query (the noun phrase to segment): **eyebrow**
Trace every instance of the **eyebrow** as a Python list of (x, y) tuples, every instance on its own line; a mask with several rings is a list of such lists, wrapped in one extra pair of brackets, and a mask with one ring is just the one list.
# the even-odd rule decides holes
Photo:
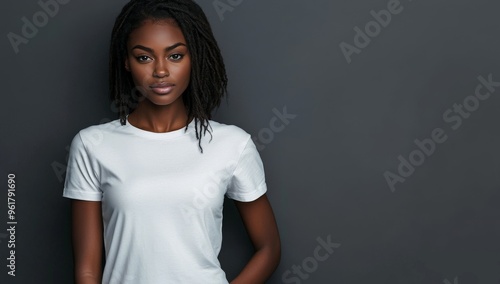
[[(151, 53), (154, 53), (154, 51), (150, 48), (140, 45), (135, 45), (135, 46), (131, 48), (131, 50), (136, 49), (141, 49)], [(175, 44), (166, 48), (165, 51), (170, 51), (174, 49), (179, 46), (186, 46), (186, 44), (179, 42)]]

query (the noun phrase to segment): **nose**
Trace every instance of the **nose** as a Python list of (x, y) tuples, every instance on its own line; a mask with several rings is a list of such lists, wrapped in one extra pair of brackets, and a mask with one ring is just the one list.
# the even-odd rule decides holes
[(159, 61), (156, 61), (155, 67), (153, 71), (153, 77), (156, 77), (161, 78), (167, 76), (169, 76), (168, 68), (167, 67), (167, 63), (162, 60), (157, 60)]

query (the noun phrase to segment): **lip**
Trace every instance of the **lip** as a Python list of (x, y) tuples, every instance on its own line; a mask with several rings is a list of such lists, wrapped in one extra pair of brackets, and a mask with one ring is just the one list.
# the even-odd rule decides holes
[(171, 83), (165, 82), (161, 82), (163, 83), (157, 83), (150, 86), (150, 87), (155, 93), (160, 94), (167, 94), (171, 92), (175, 85)]

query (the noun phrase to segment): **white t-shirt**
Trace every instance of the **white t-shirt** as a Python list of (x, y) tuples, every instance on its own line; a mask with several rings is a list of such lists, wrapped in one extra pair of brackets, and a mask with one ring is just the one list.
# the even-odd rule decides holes
[(267, 189), (262, 161), (250, 135), (239, 127), (210, 120), (212, 139), (208, 131), (202, 139), (203, 154), (200, 151), (194, 128), (195, 119), (190, 123), (186, 133), (184, 128), (164, 133), (156, 133), (140, 129), (128, 123), (121, 125), (118, 119), (104, 124), (91, 126), (81, 130), (73, 139), (70, 150), (63, 196), (74, 199), (102, 202), (103, 232), (106, 258), (102, 283), (108, 284), (163, 284), (167, 283), (214, 284), (228, 283), (225, 273), (221, 268), (218, 259), (222, 241), (222, 215), (224, 196), (239, 201), (252, 201), (263, 195)]

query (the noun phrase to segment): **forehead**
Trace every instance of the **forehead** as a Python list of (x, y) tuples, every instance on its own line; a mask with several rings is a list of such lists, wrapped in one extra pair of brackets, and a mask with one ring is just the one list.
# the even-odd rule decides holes
[(141, 26), (131, 32), (129, 36), (127, 44), (129, 48), (135, 44), (139, 44), (152, 47), (156, 46), (161, 47), (167, 47), (179, 42), (186, 44), (184, 36), (181, 29), (173, 19), (153, 20), (148, 19), (143, 22)]

